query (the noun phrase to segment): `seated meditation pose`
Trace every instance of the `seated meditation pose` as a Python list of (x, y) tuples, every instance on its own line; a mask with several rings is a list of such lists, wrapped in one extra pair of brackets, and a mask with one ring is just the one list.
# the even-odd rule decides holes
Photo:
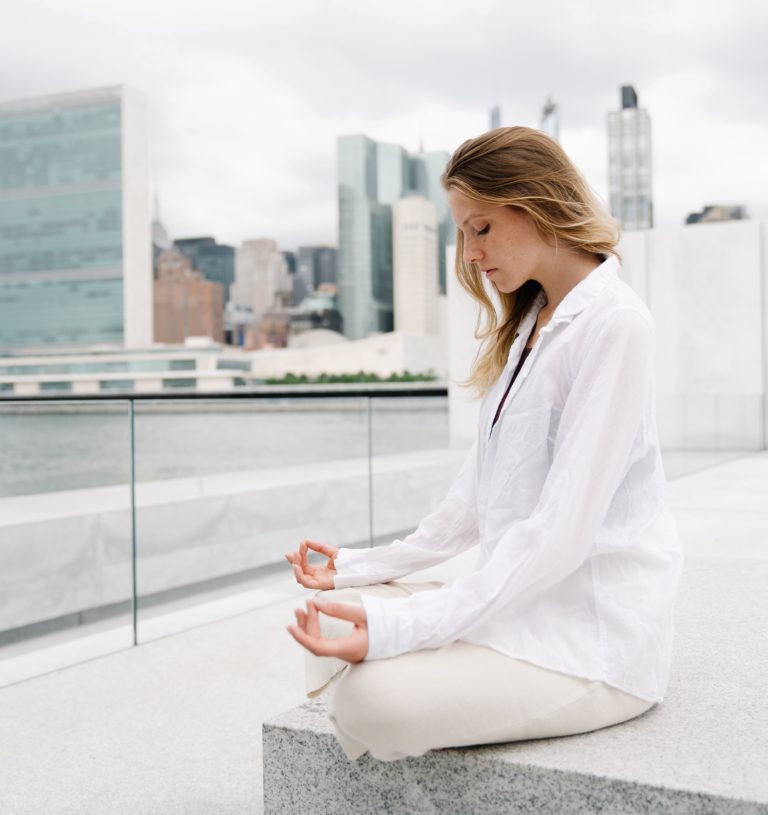
[[(656, 426), (654, 378), (655, 328), (647, 306), (620, 277), (619, 230), (558, 143), (544, 133), (524, 127), (498, 128), (460, 145), (441, 176), (456, 226), (456, 273), (463, 288), (476, 299), (482, 318), (475, 333), (481, 342), (468, 382), (482, 398), (475, 440), (446, 497), (408, 536), (381, 547), (354, 550), (308, 540), (286, 555), (298, 582), (315, 593), (287, 630), (306, 651), (307, 695), (329, 691), (329, 715), (344, 752), (352, 761), (367, 752), (385, 762), (442, 748), (571, 735), (615, 725), (641, 715), (664, 697), (670, 674), (674, 601), (682, 565), (681, 545), (665, 498), (666, 484)], [(409, 574), (443, 562), (476, 545), (474, 569), (447, 584), (401, 580)]]

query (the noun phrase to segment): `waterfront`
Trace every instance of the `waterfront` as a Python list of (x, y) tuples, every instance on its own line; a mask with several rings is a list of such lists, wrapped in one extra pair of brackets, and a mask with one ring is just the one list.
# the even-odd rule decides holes
[[(367, 457), (369, 448), (368, 404), (366, 398), (333, 398), (325, 399), (173, 403), (139, 402), (136, 409), (136, 478), (140, 482), (312, 464), (323, 461)], [(84, 403), (39, 406), (0, 406), (0, 497), (125, 484), (130, 480), (130, 429), (127, 403), (105, 404)], [(446, 397), (375, 397), (371, 403), (371, 446), (374, 456), (448, 447), (448, 410)]]

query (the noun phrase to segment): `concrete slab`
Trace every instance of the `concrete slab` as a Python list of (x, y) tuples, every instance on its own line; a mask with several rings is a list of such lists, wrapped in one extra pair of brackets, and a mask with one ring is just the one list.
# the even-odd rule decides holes
[(127, 815), (240, 815), (262, 811), (260, 725), (279, 710), (294, 706), (303, 696), (303, 656), (283, 627), (292, 620), (291, 609), (300, 604), (294, 599), (0, 689), (0, 812), (4, 815)]
[(665, 702), (628, 723), (578, 736), (436, 752), (402, 762), (384, 763), (366, 756), (357, 762), (348, 761), (336, 742), (321, 698), (272, 720), (264, 725), (264, 770), (265, 814), (339, 812), (408, 814), (414, 812), (494, 814), (512, 811), (522, 813), (723, 813), (743, 815), (768, 812), (768, 695), (764, 694), (768, 647), (764, 633), (768, 628), (768, 561), (747, 562), (741, 559), (690, 558), (683, 576), (677, 606), (677, 641), (670, 688)]

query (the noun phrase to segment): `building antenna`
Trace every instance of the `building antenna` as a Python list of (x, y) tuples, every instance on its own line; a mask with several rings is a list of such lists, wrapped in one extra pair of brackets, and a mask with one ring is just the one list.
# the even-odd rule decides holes
[(551, 93), (547, 98), (542, 110), (540, 128), (542, 131), (546, 132), (556, 140), (559, 141), (559, 107), (555, 102)]

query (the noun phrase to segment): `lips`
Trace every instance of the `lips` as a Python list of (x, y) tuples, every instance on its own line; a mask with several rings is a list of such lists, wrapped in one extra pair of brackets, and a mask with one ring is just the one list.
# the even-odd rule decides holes
[(496, 268), (490, 268), (492, 269), (484, 270), (484, 273), (486, 277), (486, 278), (490, 278), (497, 270)]

